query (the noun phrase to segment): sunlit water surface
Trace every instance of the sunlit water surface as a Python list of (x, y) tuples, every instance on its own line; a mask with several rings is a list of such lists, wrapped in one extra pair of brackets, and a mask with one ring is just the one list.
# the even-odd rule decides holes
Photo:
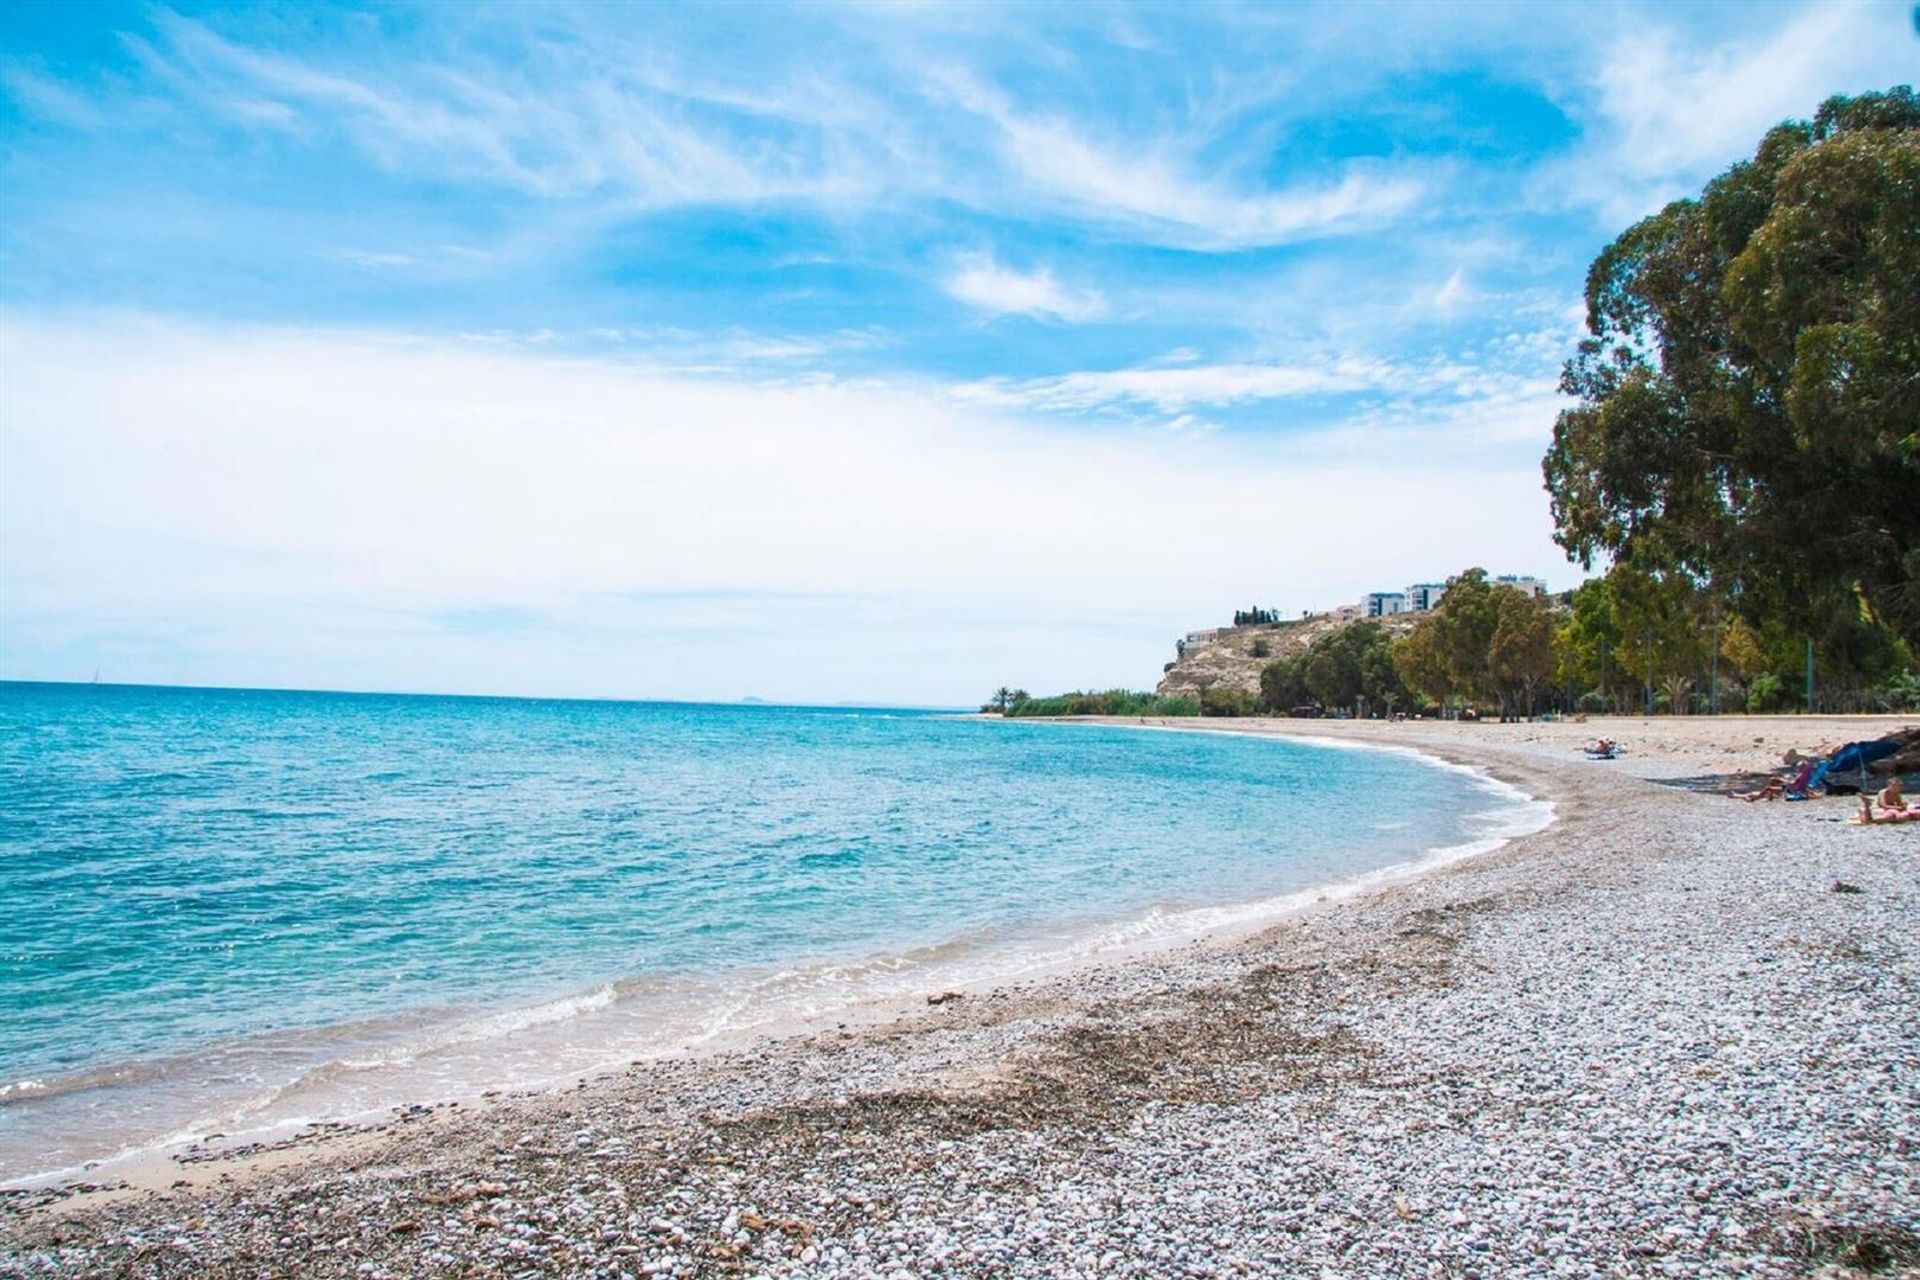
[(529, 1084), (698, 1044), (714, 1036), (893, 995), (1017, 974), (1106, 944), (1184, 934), (1248, 905), (1480, 840), (1515, 822), (1516, 798), (1469, 774), (1399, 754), (1233, 736), (964, 720), (928, 714), (864, 710), (0, 684), (0, 1177), (56, 1168), (199, 1128), (253, 1129), (489, 1087)]

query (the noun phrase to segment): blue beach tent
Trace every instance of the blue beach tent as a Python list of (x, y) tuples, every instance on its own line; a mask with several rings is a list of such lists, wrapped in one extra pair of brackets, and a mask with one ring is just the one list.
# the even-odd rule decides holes
[(1849, 743), (1843, 746), (1817, 768), (1809, 781), (1809, 789), (1820, 786), (1830, 772), (1859, 769), (1863, 771), (1871, 763), (1895, 754), (1899, 746), (1896, 740), (1884, 738), (1873, 740)]

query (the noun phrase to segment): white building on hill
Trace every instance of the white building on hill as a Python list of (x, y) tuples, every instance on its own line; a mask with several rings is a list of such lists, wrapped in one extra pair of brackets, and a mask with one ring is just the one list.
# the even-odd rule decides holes
[(1536, 597), (1545, 595), (1547, 590), (1546, 582), (1538, 578), (1525, 575), (1501, 575), (1491, 579), (1494, 586), (1510, 586)]
[(1373, 592), (1368, 594), (1361, 600), (1361, 612), (1368, 617), (1378, 617), (1394, 615), (1408, 611), (1408, 598), (1405, 592)]
[(1437, 607), (1446, 590), (1446, 583), (1412, 583), (1405, 592), (1408, 604), (1408, 610), (1412, 612), (1427, 612)]

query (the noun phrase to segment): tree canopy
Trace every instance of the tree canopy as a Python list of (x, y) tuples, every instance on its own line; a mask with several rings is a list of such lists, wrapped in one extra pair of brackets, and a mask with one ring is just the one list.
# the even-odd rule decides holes
[(1261, 671), (1261, 706), (1281, 713), (1308, 702), (1326, 707), (1354, 707), (1361, 715), (1372, 709), (1389, 710), (1406, 699), (1406, 691), (1391, 659), (1391, 640), (1377, 623), (1361, 622), (1324, 634), (1299, 654), (1270, 663)]
[(1437, 609), (1423, 618), (1392, 649), (1392, 661), (1405, 683), (1436, 703), (1456, 698), (1481, 699), (1498, 704), (1503, 715), (1525, 709), (1530, 715), (1537, 691), (1550, 681), (1555, 665), (1553, 622), (1545, 601), (1515, 587), (1490, 583), (1484, 569), (1472, 568), (1448, 580), (1448, 590)]
[(1561, 413), (1543, 466), (1560, 544), (1589, 568), (1600, 554), (1633, 563), (1647, 583), (1675, 574), (1709, 586), (1737, 613), (1815, 630), (1862, 611), (1912, 643), (1920, 639), (1920, 286), (1920, 98), (1904, 87), (1825, 102), (1811, 122), (1784, 122), (1765, 135), (1754, 154), (1711, 181), (1698, 198), (1679, 200), (1628, 229), (1593, 261), (1586, 286), (1588, 336), (1563, 372), (1562, 389), (1581, 403)]

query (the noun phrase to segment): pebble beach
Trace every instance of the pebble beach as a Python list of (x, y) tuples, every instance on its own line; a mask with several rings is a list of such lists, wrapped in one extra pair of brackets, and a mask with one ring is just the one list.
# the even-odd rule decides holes
[[(1856, 800), (1745, 804), (1724, 794), (1792, 749), (1880, 735), (1901, 719), (1727, 718), (1516, 725), (1235, 721), (1228, 728), (1411, 747), (1486, 771), (1554, 805), (1556, 821), (1491, 853), (1356, 895), (1334, 895), (1266, 928), (997, 989), (928, 992), (913, 1004), (708, 1054), (645, 1064), (548, 1092), (409, 1106), (371, 1123), (321, 1125), (267, 1145), (228, 1144), (218, 1137), (92, 1171), (89, 1181), (10, 1188), (0, 1198), (0, 1273), (23, 1276), (1622, 1276), (1920, 1275), (1920, 826), (1849, 826)], [(1624, 744), (1619, 760), (1587, 761), (1578, 748), (1599, 735)], [(1391, 795), (1358, 795), (1338, 804), (1391, 805)]]

